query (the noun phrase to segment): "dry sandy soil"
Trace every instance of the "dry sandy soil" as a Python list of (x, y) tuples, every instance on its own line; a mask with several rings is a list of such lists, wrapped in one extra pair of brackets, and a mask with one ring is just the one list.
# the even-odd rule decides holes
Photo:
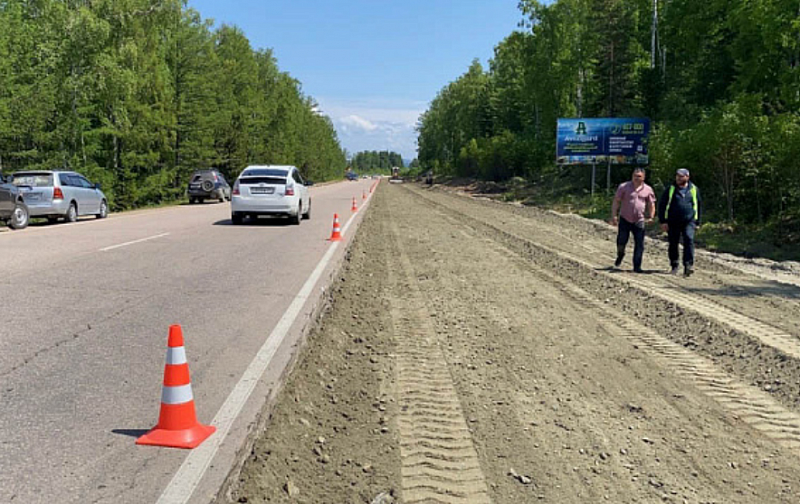
[(604, 225), (543, 211), (473, 198), (436, 187), (383, 184), (377, 191), (330, 298), (330, 306), (312, 333), (242, 471), (233, 474), (223, 502), (361, 503), (592, 503), (597, 502), (800, 503), (800, 286), (702, 254), (693, 277), (668, 277), (664, 245), (649, 242), (644, 275), (609, 268), (615, 256), (614, 231)]

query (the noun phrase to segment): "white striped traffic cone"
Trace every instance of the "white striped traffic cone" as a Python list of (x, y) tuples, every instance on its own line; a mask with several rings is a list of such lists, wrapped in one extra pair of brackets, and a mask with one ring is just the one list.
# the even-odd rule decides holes
[(338, 214), (334, 214), (334, 218), (333, 227), (332, 233), (328, 241), (342, 241), (341, 231), (340, 227)]
[(169, 328), (168, 346), (162, 391), (161, 406), (158, 424), (150, 431), (137, 439), (136, 444), (183, 448), (195, 448), (216, 431), (216, 427), (202, 425), (197, 421), (181, 326), (174, 325)]

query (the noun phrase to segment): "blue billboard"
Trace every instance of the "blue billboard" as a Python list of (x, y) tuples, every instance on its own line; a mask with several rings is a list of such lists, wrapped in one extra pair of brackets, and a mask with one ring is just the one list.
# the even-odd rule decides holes
[(563, 118), (557, 120), (557, 164), (622, 164), (645, 165), (649, 164), (648, 149), (648, 139), (650, 122), (648, 118)]

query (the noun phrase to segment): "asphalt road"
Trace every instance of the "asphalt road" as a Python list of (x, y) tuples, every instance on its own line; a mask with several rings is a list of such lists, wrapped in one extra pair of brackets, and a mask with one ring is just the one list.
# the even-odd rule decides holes
[[(0, 502), (48, 503), (157, 502), (190, 451), (134, 445), (135, 438), (154, 426), (158, 417), (168, 326), (182, 324), (199, 421), (209, 424), (328, 249), (333, 213), (338, 212), (343, 227), (351, 216), (351, 199), (369, 191), (371, 180), (312, 187), (312, 219), (296, 226), (276, 220), (241, 226), (231, 226), (229, 204), (189, 205), (115, 215), (101, 222), (90, 218), (74, 224), (34, 225), (23, 231), (0, 233), (0, 498)], [(266, 398), (275, 392), (275, 387), (327, 279), (345, 249), (340, 247), (278, 352), (197, 485), (190, 502), (207, 502), (227, 473)]]

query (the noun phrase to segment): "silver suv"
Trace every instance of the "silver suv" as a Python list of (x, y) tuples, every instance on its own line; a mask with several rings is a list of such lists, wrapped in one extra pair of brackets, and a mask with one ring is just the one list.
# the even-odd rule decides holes
[(94, 215), (98, 218), (105, 218), (108, 214), (108, 204), (106, 196), (100, 189), (100, 185), (89, 182), (85, 177), (78, 173), (69, 171), (22, 171), (14, 173), (13, 184), (18, 187), (29, 210), (30, 217), (46, 217), (49, 221), (54, 222), (61, 218), (68, 222), (75, 222), (79, 216)]

